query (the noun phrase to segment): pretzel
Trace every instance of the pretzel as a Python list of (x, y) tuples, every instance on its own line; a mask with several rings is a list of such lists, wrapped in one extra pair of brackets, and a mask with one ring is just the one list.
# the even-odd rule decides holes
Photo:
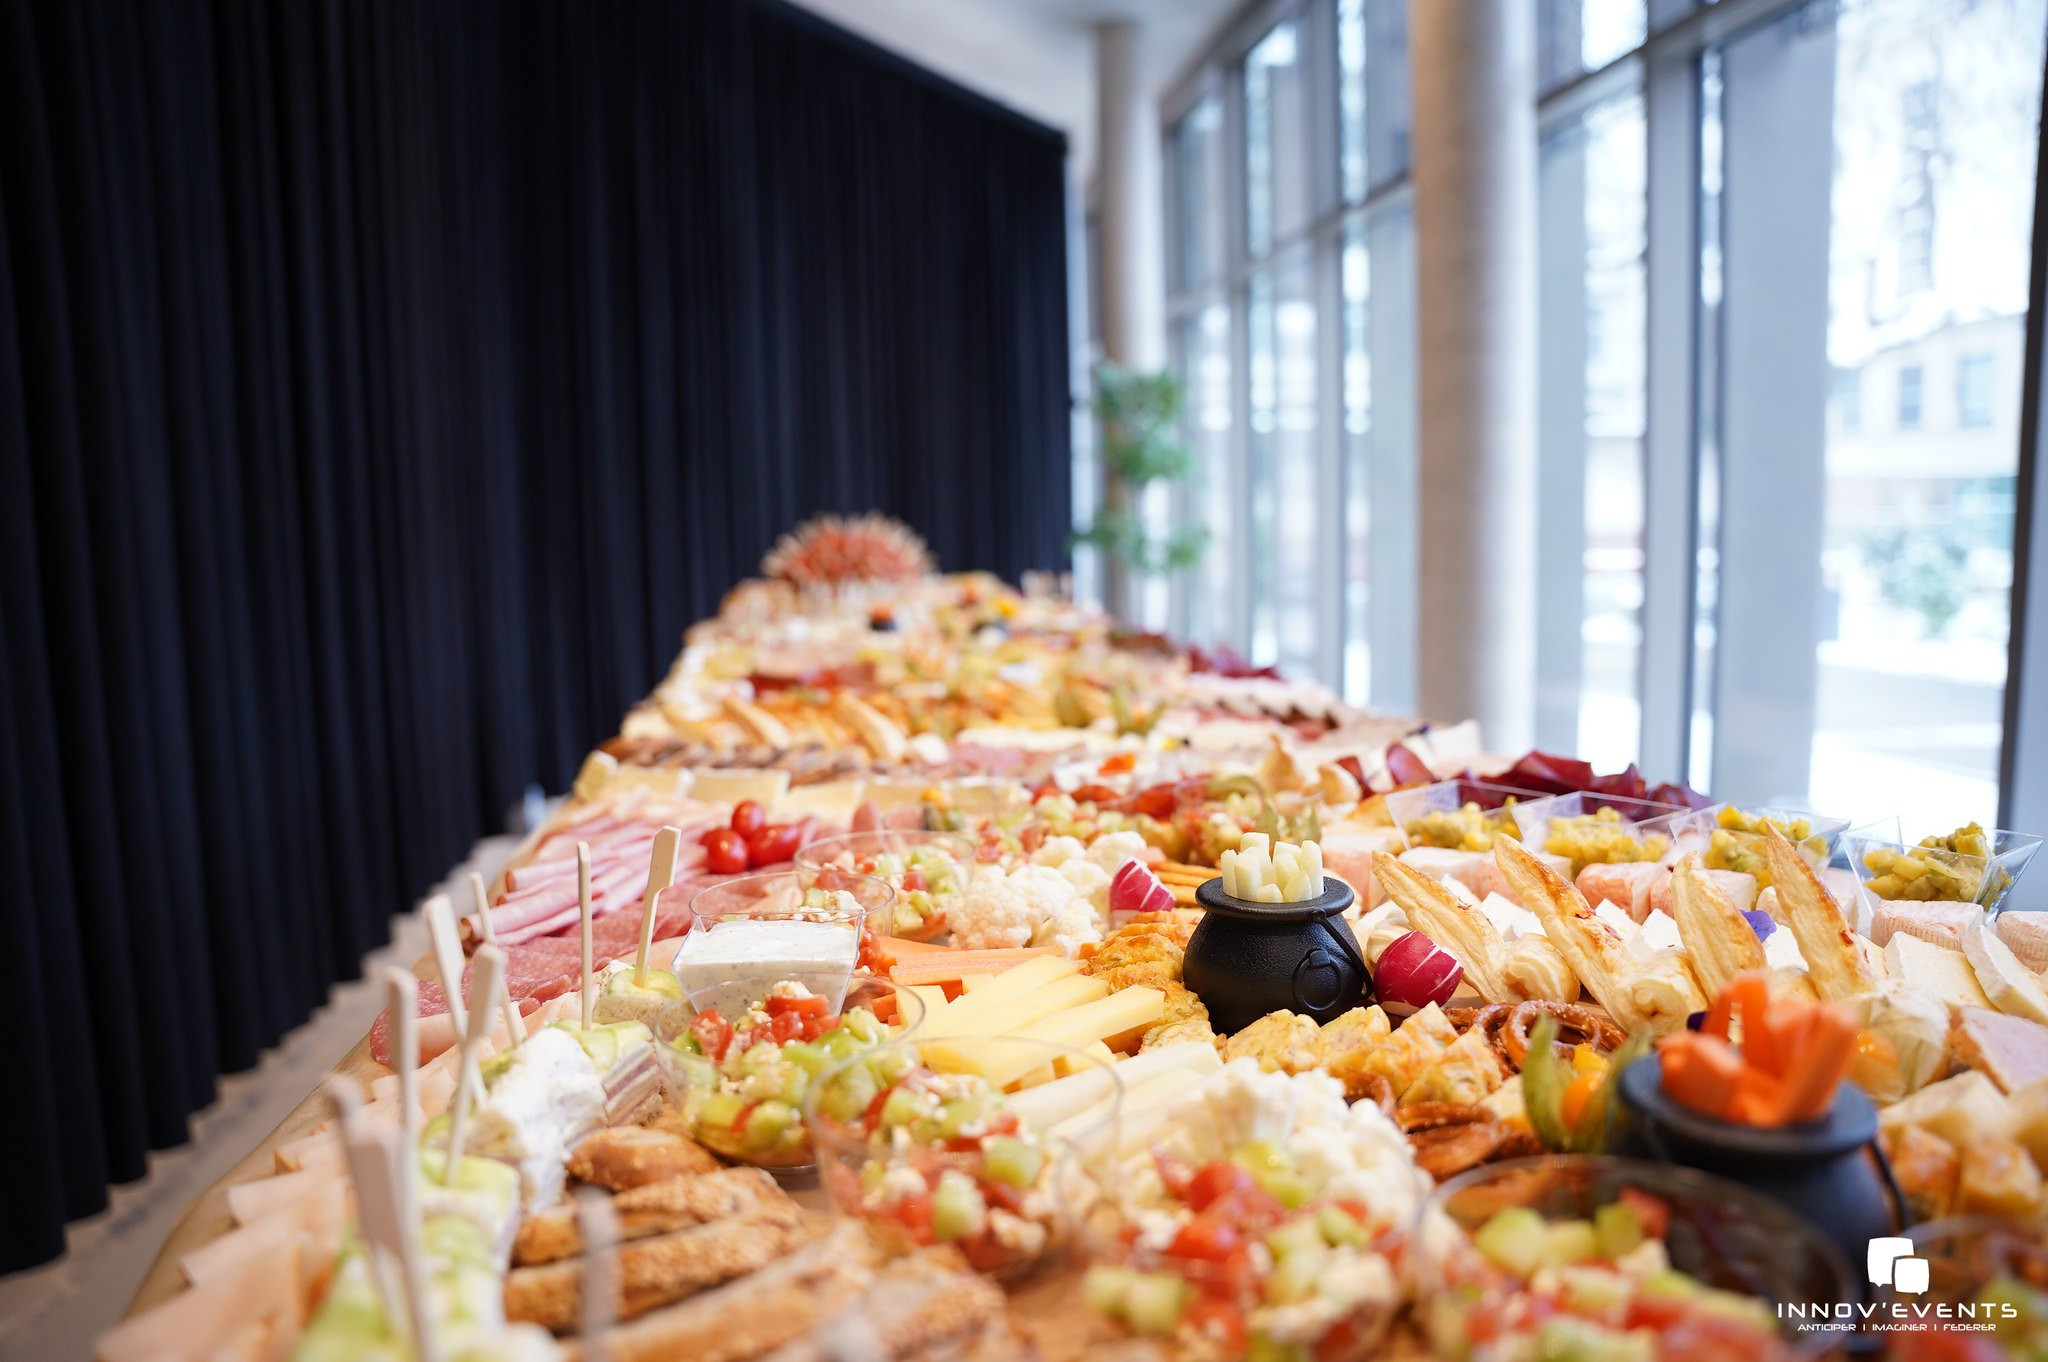
[(1588, 1007), (1542, 1000), (1529, 1000), (1515, 1005), (1500, 1034), (1509, 1063), (1519, 1071), (1528, 1054), (1532, 1029), (1544, 1014), (1555, 1018), (1558, 1030), (1557, 1050), (1567, 1060), (1576, 1044), (1589, 1043), (1601, 1054), (1613, 1053), (1625, 1043), (1626, 1037), (1619, 1026)]
[[(1505, 1127), (1473, 1108), (1461, 1108), (1465, 1111), (1478, 1113), (1480, 1119), (1431, 1126), (1415, 1130), (1408, 1138), (1417, 1164), (1434, 1179), (1441, 1181), (1492, 1159), (1508, 1136)], [(1456, 1108), (1458, 1104), (1420, 1104)]]
[(1353, 1103), (1369, 1101), (1378, 1107), (1388, 1118), (1398, 1120), (1396, 1109), (1396, 1096), (1391, 1082), (1383, 1075), (1375, 1073), (1364, 1073), (1349, 1079), (1347, 1096)]

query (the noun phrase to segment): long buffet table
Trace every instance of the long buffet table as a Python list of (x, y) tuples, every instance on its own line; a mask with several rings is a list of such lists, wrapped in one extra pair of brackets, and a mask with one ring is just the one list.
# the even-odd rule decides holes
[[(526, 840), (488, 891), (497, 935), (513, 950), (575, 934), (559, 878), (531, 873), (548, 849), (583, 836), (625, 850), (592, 871), (601, 914), (638, 902), (648, 850), (632, 818), (662, 822), (765, 803), (770, 853), (693, 824), (677, 895), (844, 826), (950, 827), (982, 840), (983, 860), (1016, 866), (1053, 840), (1149, 842), (1151, 903), (1104, 942), (1077, 947), (1097, 991), (1164, 989), (1166, 1014), (1113, 1041), (1124, 1054), (1197, 1039), (1248, 1073), (1342, 1083), (1351, 1102), (1382, 1106), (1414, 1149), (1401, 1170), (1359, 1168), (1394, 1189), (1550, 1148), (1595, 1151), (1616, 1099), (1604, 1067), (1707, 1012), (1707, 1034), (1666, 1049), (1718, 1064), (1713, 1034), (1737, 1006), (1736, 1037), (1784, 1022), (1849, 1028), (1858, 1039), (1836, 1073), (1813, 1074), (1781, 1055), (1782, 1073), (1743, 1080), (1796, 1086), (1799, 1104), (1825, 1103), (1845, 1072), (1875, 1098), (1911, 1221), (1958, 1211), (2000, 1211), (2035, 1238), (2048, 1205), (2036, 1164), (2048, 1160), (2048, 1008), (2032, 922), (1953, 905), (1870, 904), (1835, 848), (1842, 824), (1722, 806), (1694, 814), (1692, 792), (1595, 782), (1579, 764), (1531, 756), (1499, 777), (1549, 782), (1519, 812), (1471, 774), (1509, 766), (1480, 756), (1474, 733), (1355, 712), (1327, 692), (1150, 638), (1115, 635), (1100, 617), (971, 576), (921, 577), (826, 594), (787, 581), (746, 583), (691, 639), (670, 675), (585, 766), (567, 810)], [(1180, 976), (1194, 883), (1218, 863), (1217, 822), (1250, 854), (1255, 821), (1293, 874), (1295, 841), (1321, 836), (1316, 859), (1361, 888), (1350, 930), (1389, 988), (1390, 945), (1431, 927), (1420, 949), (1465, 960), (1407, 1024), (1355, 1010), (1325, 1025), (1282, 1011), (1225, 1035)], [(182, 1257), (229, 1232), (228, 1188), (271, 1175), (279, 1148), (301, 1142), (331, 1118), (329, 1097), (316, 1092), (184, 1214), (128, 1308), (135, 1318), (180, 1294)], [(1071, 1265), (1010, 1284), (1010, 1324), (1046, 1359), (1079, 1358), (1121, 1334), (1083, 1299)], [(947, 976), (956, 1002), (1055, 939), (1071, 924), (1041, 921), (1028, 937), (1008, 938), (962, 896), (948, 919), (954, 946), (987, 953), (989, 973)], [(1583, 1039), (1566, 1079), (1595, 1075), (1569, 1130), (1525, 1088), (1532, 1021)], [(363, 1087), (388, 1071), (365, 1036), (334, 1069)], [(1424, 1355), (1421, 1338), (1402, 1322), (1373, 1355)], [(1911, 848), (1871, 865), (1956, 864), (1971, 858)], [(266, 1327), (243, 1356), (280, 1356), (290, 1338)], [(831, 1210), (815, 1181), (788, 1184), (800, 1207)], [(1221, 856), (1226, 889), (1252, 873), (1234, 851)], [(1181, 944), (1155, 949), (1148, 935), (1176, 916)], [(439, 977), (431, 956), (415, 965), (425, 997)], [(1802, 1250), (1826, 1230), (1787, 1220)], [(1536, 797), (1560, 789), (1599, 790), (1540, 805)], [(1795, 1117), (1793, 1097), (1758, 1121)], [(664, 935), (683, 927), (663, 906)]]

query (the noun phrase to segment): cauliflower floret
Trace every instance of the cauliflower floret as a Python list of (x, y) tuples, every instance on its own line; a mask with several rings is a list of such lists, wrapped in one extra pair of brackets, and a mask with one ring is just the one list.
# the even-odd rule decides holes
[(1113, 877), (1127, 861), (1137, 860), (1141, 862), (1145, 860), (1147, 844), (1142, 836), (1134, 831), (1125, 830), (1109, 833), (1098, 838), (1086, 849), (1085, 858), (1091, 865), (1099, 868), (1106, 876)]
[(1076, 837), (1063, 835), (1048, 838), (1032, 856), (1030, 861), (1034, 865), (1058, 868), (1069, 862), (1086, 857), (1083, 843)]
[(1102, 938), (1094, 907), (1083, 897), (1077, 898), (1075, 885), (1057, 868), (1031, 864), (1002, 875), (981, 875), (949, 906), (948, 919), (955, 946), (972, 949), (1016, 948), (1031, 945), (1055, 945), (1067, 955), (1077, 955), (1080, 945)]

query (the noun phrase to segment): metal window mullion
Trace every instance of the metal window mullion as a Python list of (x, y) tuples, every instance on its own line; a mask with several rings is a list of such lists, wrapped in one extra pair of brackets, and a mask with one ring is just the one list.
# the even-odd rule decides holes
[(1644, 439), (1644, 561), (1638, 689), (1641, 702), (1640, 765), (1655, 779), (1684, 779), (1690, 747), (1697, 544), (1700, 134), (1699, 59), (1695, 51), (1651, 60), (1646, 66), (1644, 92), (1647, 125), (1646, 286), (1646, 419)]
[[(1243, 61), (1241, 52), (1223, 73), (1223, 170), (1225, 292), (1230, 320), (1229, 345), (1232, 419), (1230, 424), (1229, 461), (1234, 504), (1243, 513), (1250, 504), (1250, 336), (1248, 306), (1248, 219)], [(1249, 516), (1242, 513), (1229, 538), (1235, 560), (1228, 577), (1232, 585), (1219, 637), (1246, 654), (1250, 648), (1251, 590)]]

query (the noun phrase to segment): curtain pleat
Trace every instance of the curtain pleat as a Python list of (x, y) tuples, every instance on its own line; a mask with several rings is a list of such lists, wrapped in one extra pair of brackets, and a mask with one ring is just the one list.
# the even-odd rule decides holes
[(142, 1176), (148, 1150), (180, 1143), (221, 1073), (249, 1067), (388, 935), (388, 921), (537, 783), (556, 789), (665, 666), (680, 638), (796, 519), (821, 510), (884, 509), (923, 531), (946, 568), (1061, 566), (1069, 500), (1064, 150), (1058, 137), (771, 0), (614, 0), (598, 6), (489, 0), (0, 0), (0, 713), (10, 756), (0, 767), (0, 1027), (27, 1042), (9, 1073), (13, 1109), (0, 1125), (0, 1271), (60, 1253), (65, 1220), (103, 1207), (107, 1184)]

